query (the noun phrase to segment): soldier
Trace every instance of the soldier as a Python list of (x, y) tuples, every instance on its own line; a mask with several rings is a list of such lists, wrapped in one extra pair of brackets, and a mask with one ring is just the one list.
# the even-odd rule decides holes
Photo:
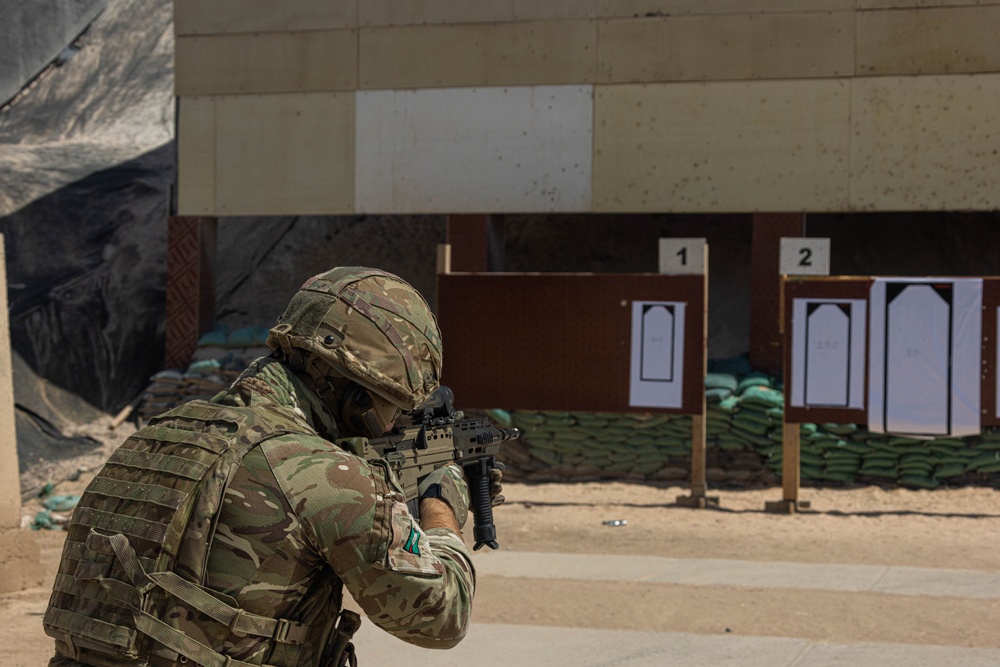
[[(256, 360), (231, 386), (208, 402), (194, 401), (159, 416), (126, 440), (88, 487), (74, 513), (43, 626), (57, 642), (50, 667), (145, 665), (336, 667), (356, 663), (350, 639), (361, 619), (342, 606), (343, 586), (376, 625), (407, 642), (423, 647), (452, 648), (468, 629), (475, 584), (473, 563), (460, 535), (468, 513), (468, 489), (460, 467), (443, 466), (420, 484), (420, 522), (412, 518), (391, 472), (382, 460), (367, 461), (350, 451), (357, 438), (381, 436), (405, 410), (413, 410), (438, 387), (443, 353), (437, 322), (423, 298), (400, 278), (376, 269), (336, 268), (308, 280), (296, 294), (267, 337), (272, 356)], [(498, 475), (490, 494), (500, 492)]]

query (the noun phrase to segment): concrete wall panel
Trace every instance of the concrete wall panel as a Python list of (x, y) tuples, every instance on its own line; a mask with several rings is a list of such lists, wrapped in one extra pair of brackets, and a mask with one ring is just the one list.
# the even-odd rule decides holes
[(360, 4), (359, 13), (360, 25), (365, 27), (505, 22), (544, 19), (572, 19), (597, 17), (598, 0), (547, 0), (543, 2), (536, 0), (365, 0)]
[(360, 88), (367, 89), (588, 83), (593, 81), (596, 69), (596, 21), (527, 21), (518, 23), (412, 27), (366, 28), (360, 31)]
[(875, 9), (901, 9), (943, 7), (985, 6), (997, 4), (996, 0), (856, 0), (856, 9), (860, 10)]
[(358, 92), (357, 110), (357, 180), (356, 203), (359, 211), (385, 213), (586, 211), (590, 207), (592, 95), (590, 86), (537, 87)]
[(917, 10), (860, 12), (857, 16), (858, 75), (894, 75), (993, 72), (1000, 71), (1000, 4), (990, 6), (942, 8)]
[(501, 21), (511, 21), (514, 17), (512, 0), (362, 0), (359, 4), (359, 26), (394, 26), (492, 22)]
[(217, 98), (217, 169), (216, 214), (221, 215), (252, 215), (325, 214), (347, 213), (353, 211), (354, 131), (354, 93), (307, 93), (301, 94), (228, 96)]
[(703, 212), (990, 209), (1000, 206), (1000, 138), (990, 118), (1000, 101), (1000, 54), (994, 33), (1000, 22), (1000, 0), (755, 0), (751, 7), (742, 0), (433, 0), (305, 0), (290, 4), (273, 0), (177, 0), (176, 90), (180, 97), (178, 198), (181, 214), (229, 215), (278, 213), (621, 211)]
[(751, 3), (741, 0), (599, 0), (598, 12), (601, 17), (645, 17), (691, 15), (744, 14), (748, 13), (763, 14), (778, 12), (822, 12), (853, 9), (857, 0), (755, 0)]
[(547, 0), (543, 3), (536, 0), (513, 0), (513, 15), (515, 20), (556, 19), (593, 18), (598, 16), (598, 0)]
[(624, 20), (601, 20), (599, 31), (599, 82), (604, 83), (703, 80), (727, 80), (831, 77), (849, 75), (854, 72), (853, 15), (850, 11), (813, 13), (647, 18)]
[(819, 81), (696, 83), (653, 85), (598, 86), (595, 93), (594, 211), (677, 212), (798, 211), (843, 210), (848, 205), (849, 119), (850, 103), (848, 83), (837, 80)]
[(357, 0), (225, 0), (174, 0), (175, 34), (179, 36), (190, 35), (352, 28), (357, 26)]
[(357, 59), (357, 32), (353, 30), (334, 30), (267, 33), (202, 37), (180, 37), (176, 40), (175, 61), (175, 91), (179, 95), (353, 90), (356, 85)]
[(853, 80), (852, 143), (852, 208), (863, 210), (994, 210), (1000, 207), (1000, 129), (996, 122), (996, 109), (1000, 107), (1000, 75), (961, 75), (949, 77), (880, 77)]
[(208, 97), (180, 97), (177, 121), (177, 187), (178, 215), (212, 215), (215, 211), (216, 158), (215, 151), (215, 101)]

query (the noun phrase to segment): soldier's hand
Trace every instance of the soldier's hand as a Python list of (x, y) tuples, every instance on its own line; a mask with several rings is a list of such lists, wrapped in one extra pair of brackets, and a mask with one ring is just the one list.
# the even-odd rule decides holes
[(467, 520), (470, 502), (469, 497), (469, 491), (464, 472), (458, 465), (452, 463), (441, 467), (428, 475), (419, 483), (418, 490), (420, 499), (431, 498), (437, 498), (445, 501), (451, 508), (455, 515), (459, 528), (463, 527)]
[(492, 507), (496, 507), (504, 503), (505, 498), (502, 494), (502, 485), (501, 483), (503, 475), (504, 464), (498, 461), (490, 472), (490, 482), (489, 489)]

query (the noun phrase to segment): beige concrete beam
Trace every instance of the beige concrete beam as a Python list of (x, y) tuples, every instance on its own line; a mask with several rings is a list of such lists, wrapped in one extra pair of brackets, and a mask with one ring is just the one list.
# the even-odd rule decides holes
[(513, 0), (362, 0), (359, 9), (359, 25), (363, 27), (479, 23), (506, 22), (514, 19)]
[(977, 75), (861, 78), (852, 81), (851, 209), (862, 210), (995, 210), (1000, 207), (1000, 130), (995, 121), (995, 110), (1000, 108), (1000, 74)]
[(366, 28), (360, 31), (359, 87), (363, 89), (388, 89), (589, 83), (595, 79), (597, 51), (596, 45), (597, 29), (595, 20), (574, 21), (528, 21), (516, 23), (410, 27)]
[(177, 194), (178, 214), (184, 216), (213, 214), (215, 210), (216, 167), (215, 108), (214, 97), (181, 97), (179, 101), (177, 123), (177, 149), (178, 153)]
[(177, 37), (175, 53), (175, 93), (180, 96), (218, 94), (353, 90), (357, 83), (357, 32), (351, 29), (185, 37)]
[(692, 15), (744, 14), (748, 13), (759, 14), (797, 12), (824, 12), (850, 10), (854, 8), (856, 0), (755, 0), (751, 3), (744, 0), (599, 0), (598, 12), (600, 17), (646, 17)]
[(855, 8), (859, 10), (878, 9), (902, 9), (948, 7), (969, 6), (984, 6), (997, 4), (997, 0), (857, 0)]
[(300, 94), (223, 96), (216, 99), (216, 215), (292, 215), (349, 213), (353, 211), (354, 173), (354, 93), (305, 93)]
[(357, 0), (245, 0), (174, 0), (174, 29), (176, 35), (216, 34), (354, 28), (358, 23), (358, 14)]
[(359, 24), (363, 27), (505, 22), (544, 19), (575, 19), (597, 17), (599, 0), (546, 0), (542, 2), (535, 0), (366, 0), (359, 6)]
[(806, 78), (824, 78), (851, 75), (854, 71), (854, 13), (843, 11), (821, 13), (745, 14), (602, 20), (599, 25), (599, 83)]
[(850, 100), (848, 83), (840, 80), (777, 81), (596, 86), (595, 99), (593, 210), (613, 212), (723, 212), (754, 211), (787, 212), (846, 209), (848, 205), (849, 120)]
[(890, 75), (1000, 72), (1000, 42), (998, 36), (1000, 21), (1000, 4), (985, 6), (959, 7), (888, 11), (866, 11), (857, 13), (857, 75)]
[(542, 2), (535, 0), (513, 0), (513, 19), (519, 21), (541, 19), (570, 19), (593, 18), (598, 17), (598, 0), (546, 0)]

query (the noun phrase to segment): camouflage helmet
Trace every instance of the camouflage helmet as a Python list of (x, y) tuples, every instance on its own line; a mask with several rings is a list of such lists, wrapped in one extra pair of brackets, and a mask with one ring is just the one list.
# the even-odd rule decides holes
[(274, 327), (270, 329), (266, 345), (282, 352), (286, 358), (299, 357), (306, 368), (326, 370), (324, 366), (354, 381), (403, 410), (411, 410), (421, 404), (439, 385), (442, 362), (442, 342), (436, 319), (423, 297), (410, 285), (395, 275), (380, 270), (362, 267), (339, 267), (310, 278), (294, 296)]

